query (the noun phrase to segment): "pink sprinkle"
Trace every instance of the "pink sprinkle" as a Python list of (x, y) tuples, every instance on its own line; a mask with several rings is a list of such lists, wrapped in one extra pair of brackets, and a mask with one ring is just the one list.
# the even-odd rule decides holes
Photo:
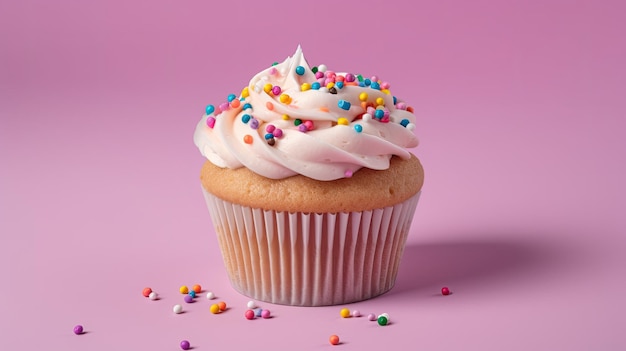
[(225, 111), (229, 109), (230, 106), (228, 102), (227, 102), (220, 104), (219, 107), (221, 111)]
[(328, 69), (325, 73), (327, 77), (334, 78), (336, 77), (336, 73), (332, 71), (328, 71)]
[(389, 117), (387, 116), (383, 116), (380, 120), (381, 123), (389, 123), (390, 121)]
[(308, 132), (309, 131), (314, 129), (314, 126), (313, 121), (309, 120), (304, 121), (303, 123), (307, 128)]
[(390, 87), (390, 83), (386, 82), (384, 82), (380, 84), (380, 88), (383, 89), (389, 89)]
[(319, 71), (315, 73), (316, 80), (317, 79), (319, 79), (324, 77), (324, 75), (325, 77), (324, 72), (321, 72)]
[(353, 172), (350, 170), (346, 170), (344, 174), (346, 178), (351, 178), (353, 176)]
[(208, 127), (213, 128), (214, 128), (214, 127), (216, 120), (214, 117), (208, 117), (206, 121), (206, 122), (208, 126)]
[(280, 91), (282, 91), (280, 87), (275, 85), (275, 86), (272, 87), (272, 93), (277, 96), (282, 92)]
[(407, 106), (405, 102), (399, 102), (396, 104), (396, 108), (402, 110), (406, 110)]
[(269, 73), (271, 75), (275, 75), (277, 73), (277, 69), (275, 67), (271, 67), (273, 68), (270, 68)]
[(336, 81), (339, 82), (343, 82), (345, 81), (345, 77), (341, 75), (340, 75), (336, 77)]
[(275, 128), (272, 133), (273, 133), (273, 134), (275, 138), (279, 138), (282, 137), (283, 133), (283, 131), (281, 129), (277, 128)]
[(320, 78), (319, 79), (318, 77), (317, 82), (321, 84), (319, 85), (325, 85), (324, 82), (325, 82), (325, 78), (323, 77)]
[(333, 78), (326, 78), (324, 81), (324, 85), (328, 85), (329, 83), (333, 83), (335, 82)]
[(269, 124), (265, 127), (267, 133), (271, 133), (276, 129), (274, 125), (270, 124)]
[(356, 78), (354, 74), (348, 73), (347, 73), (345, 77), (345, 81), (348, 82), (354, 82)]
[(371, 77), (371, 81), (376, 82), (380, 81), (379, 80), (378, 76), (375, 75)]
[(374, 115), (376, 110), (376, 109), (370, 106), (368, 106), (366, 110), (367, 113), (371, 115)]
[(222, 113), (222, 111), (220, 107), (218, 106), (215, 108), (214, 115), (218, 116), (216, 115), (218, 115)]
[(384, 111), (383, 117), (386, 117), (388, 119), (390, 115), (390, 111), (386, 108), (382, 111)]

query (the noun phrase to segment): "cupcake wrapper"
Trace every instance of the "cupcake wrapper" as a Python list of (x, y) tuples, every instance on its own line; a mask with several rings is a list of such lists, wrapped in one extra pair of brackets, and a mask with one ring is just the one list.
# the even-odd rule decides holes
[(393, 287), (409, 230), (420, 194), (419, 192), (404, 202), (397, 205), (369, 211), (342, 213), (294, 213), (257, 209), (226, 202), (209, 193), (202, 188), (217, 235), (224, 261), (232, 286), (242, 294), (257, 300), (278, 304), (301, 306), (316, 306), (344, 304), (368, 299), (387, 292)]

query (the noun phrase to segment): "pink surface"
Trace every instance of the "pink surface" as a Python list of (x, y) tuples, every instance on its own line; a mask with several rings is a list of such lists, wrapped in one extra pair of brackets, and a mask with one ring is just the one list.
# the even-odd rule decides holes
[[(626, 219), (624, 215), (626, 131), (625, 7), (621, 1), (443, 1), (426, 4), (411, 2), (279, 2), (139, 1), (84, 2), (80, 1), (7, 1), (0, 3), (0, 249), (0, 350), (178, 350), (180, 340), (189, 339), (195, 350), (236, 349), (314, 350), (331, 348), (327, 337), (337, 333), (343, 350), (396, 349), (443, 350), (563, 350), (624, 349)], [(311, 63), (379, 76), (392, 83), (392, 92), (412, 102), (419, 117), (417, 132), (423, 144), (415, 150), (426, 168), (426, 182), (394, 290), (378, 298), (349, 306), (365, 314), (388, 312), (393, 323), (383, 328), (363, 318), (340, 319), (338, 307), (300, 308), (264, 304), (276, 317), (249, 321), (243, 317), (247, 298), (236, 293), (228, 283), (197, 179), (202, 158), (192, 142), (192, 133), (205, 105), (239, 91), (253, 74), (291, 54), (300, 43)], [(177, 287), (199, 283), (232, 306), (225, 314), (212, 315), (206, 298), (186, 306)], [(161, 293), (162, 300), (152, 302), (140, 295), (146, 285)], [(177, 302), (185, 305), (187, 313), (174, 315), (171, 309)], [(78, 337), (71, 332), (75, 324), (83, 324), (87, 333)], [(454, 292), (449, 297), (438, 294), (444, 284)]]

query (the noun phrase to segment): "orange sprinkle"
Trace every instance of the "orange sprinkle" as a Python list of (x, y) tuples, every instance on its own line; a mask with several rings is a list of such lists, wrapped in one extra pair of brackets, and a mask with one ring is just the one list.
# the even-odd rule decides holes
[(253, 139), (251, 135), (246, 134), (243, 139), (246, 144), (251, 144), (253, 143)]
[(232, 108), (238, 108), (240, 105), (240, 100), (236, 99), (232, 100), (230, 104)]
[(367, 103), (363, 101), (362, 103), (361, 101), (361, 105), (362, 109), (366, 110), (367, 108)]
[(217, 304), (219, 308), (220, 311), (225, 311), (227, 306), (225, 302), (222, 301)]
[(268, 110), (272, 110), (274, 109), (274, 105), (270, 102), (268, 102), (267, 101), (266, 106)]
[(413, 107), (409, 106), (408, 106), (406, 110), (409, 112), (413, 113), (414, 111)]
[(347, 85), (353, 86), (357, 86), (359, 84), (356, 82), (344, 82), (344, 86)]
[(329, 112), (329, 109), (326, 107), (320, 107), (319, 110), (325, 112)]

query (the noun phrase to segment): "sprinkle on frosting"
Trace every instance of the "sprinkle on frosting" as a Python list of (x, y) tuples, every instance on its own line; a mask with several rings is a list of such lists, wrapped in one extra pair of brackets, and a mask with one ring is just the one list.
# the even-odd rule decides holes
[[(330, 70), (325, 64), (309, 67), (299, 46), (296, 53), (281, 63), (276, 62), (253, 78), (241, 91), (240, 95), (229, 94), (225, 102), (207, 105), (203, 119), (204, 123), (198, 125), (193, 139), (208, 160), (221, 167), (237, 168), (244, 166), (261, 175), (275, 179), (301, 174), (319, 180), (329, 180), (351, 177), (359, 168), (386, 169), (393, 154), (408, 159), (410, 155), (406, 148), (417, 147), (417, 139), (413, 133), (415, 122), (413, 108), (390, 93), (390, 83), (382, 80), (376, 75), (366, 77), (360, 74)], [(257, 136), (266, 142), (252, 147), (253, 141)]]

